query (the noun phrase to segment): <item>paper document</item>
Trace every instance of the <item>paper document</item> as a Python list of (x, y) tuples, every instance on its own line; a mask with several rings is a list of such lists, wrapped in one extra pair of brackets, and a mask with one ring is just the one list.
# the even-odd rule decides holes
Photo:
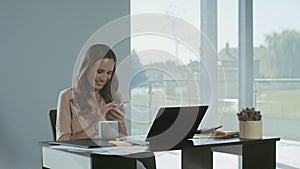
[(143, 146), (118, 146), (114, 147), (105, 147), (101, 148), (101, 151), (98, 151), (98, 150), (91, 152), (96, 154), (111, 155), (126, 155), (139, 153), (148, 152), (150, 151), (146, 149), (149, 147)]

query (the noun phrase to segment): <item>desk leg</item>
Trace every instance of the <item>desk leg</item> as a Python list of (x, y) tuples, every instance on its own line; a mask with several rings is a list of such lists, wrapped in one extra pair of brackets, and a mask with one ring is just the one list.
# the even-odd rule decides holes
[(270, 142), (268, 142), (251, 144), (247, 144), (243, 145), (242, 151), (243, 151), (242, 163), (243, 169), (275, 169), (276, 165), (276, 142), (274, 141)]
[(182, 149), (182, 168), (185, 169), (212, 169), (213, 167), (213, 152), (211, 151), (211, 147), (194, 147), (192, 148)]
[(91, 158), (92, 169), (102, 169), (100, 168), (119, 169), (123, 168), (126, 169), (136, 169), (136, 159), (134, 158), (120, 156), (112, 155), (101, 155), (93, 154), (92, 153)]

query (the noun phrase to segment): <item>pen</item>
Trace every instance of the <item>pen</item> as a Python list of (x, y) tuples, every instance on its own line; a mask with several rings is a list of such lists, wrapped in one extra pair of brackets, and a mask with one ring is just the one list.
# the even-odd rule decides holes
[(210, 128), (204, 128), (196, 131), (196, 134), (207, 134), (211, 133), (216, 130), (222, 127), (222, 125), (219, 126)]

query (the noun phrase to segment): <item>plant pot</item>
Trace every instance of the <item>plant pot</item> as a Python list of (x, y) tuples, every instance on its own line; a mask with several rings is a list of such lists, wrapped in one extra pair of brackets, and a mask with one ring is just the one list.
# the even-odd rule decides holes
[(239, 126), (240, 130), (239, 137), (243, 139), (261, 139), (262, 137), (262, 121), (239, 121)]

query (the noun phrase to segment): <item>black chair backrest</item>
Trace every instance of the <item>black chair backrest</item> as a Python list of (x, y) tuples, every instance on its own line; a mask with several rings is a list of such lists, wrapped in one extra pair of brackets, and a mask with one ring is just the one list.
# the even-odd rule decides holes
[(54, 141), (56, 141), (56, 124), (57, 110), (55, 109), (51, 110), (50, 110), (49, 114), (51, 125), (53, 137)]

